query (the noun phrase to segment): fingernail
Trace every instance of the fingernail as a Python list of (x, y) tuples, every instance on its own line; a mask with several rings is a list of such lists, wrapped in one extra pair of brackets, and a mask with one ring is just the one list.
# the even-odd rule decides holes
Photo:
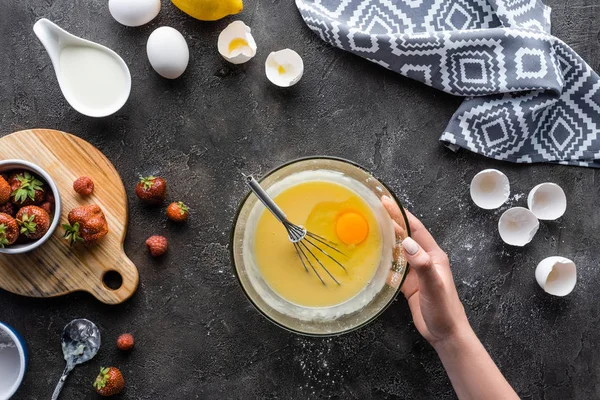
[(402, 245), (405, 250), (409, 255), (413, 255), (417, 253), (419, 251), (419, 247), (418, 243), (408, 236), (407, 238), (403, 240)]

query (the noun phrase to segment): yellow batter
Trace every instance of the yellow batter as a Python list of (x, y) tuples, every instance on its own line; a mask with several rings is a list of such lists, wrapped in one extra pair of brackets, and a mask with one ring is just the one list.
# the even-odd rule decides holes
[(310, 267), (307, 273), (288, 238), (285, 228), (272, 215), (267, 209), (263, 211), (258, 221), (255, 233), (255, 252), (257, 264), (264, 279), (273, 290), (283, 298), (298, 305), (310, 307), (325, 307), (340, 304), (352, 298), (362, 290), (373, 277), (380, 262), (382, 243), (381, 232), (375, 216), (366, 202), (351, 190), (339, 184), (325, 181), (310, 181), (291, 186), (283, 191), (273, 199), (287, 215), (288, 219), (296, 224), (305, 226), (309, 231), (336, 243), (345, 256), (335, 254), (335, 258), (345, 266), (347, 273), (321, 253), (319, 259), (342, 285), (337, 285), (317, 263), (313, 263), (326, 284), (322, 284)]

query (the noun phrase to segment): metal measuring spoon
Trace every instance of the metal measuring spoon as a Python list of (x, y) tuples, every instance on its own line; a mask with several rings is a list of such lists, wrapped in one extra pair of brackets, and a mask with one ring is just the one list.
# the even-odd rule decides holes
[(62, 349), (66, 362), (66, 366), (52, 396), (52, 400), (57, 400), (68, 375), (76, 365), (86, 362), (93, 358), (97, 353), (100, 347), (101, 343), (100, 331), (94, 323), (86, 319), (76, 319), (67, 324), (63, 330), (62, 339)]

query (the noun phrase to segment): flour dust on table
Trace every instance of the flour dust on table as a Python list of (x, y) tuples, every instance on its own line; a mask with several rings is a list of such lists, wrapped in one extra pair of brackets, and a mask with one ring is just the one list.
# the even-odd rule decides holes
[(451, 94), (466, 97), (441, 136), (441, 140), (454, 149), (463, 148), (496, 159), (522, 163), (549, 162), (581, 166), (600, 167), (600, 78), (568, 45), (550, 34), (550, 9), (540, 1), (486, 0), (411, 0), (396, 2), (380, 0), (295, 0), (307, 25), (325, 41), (401, 74)]

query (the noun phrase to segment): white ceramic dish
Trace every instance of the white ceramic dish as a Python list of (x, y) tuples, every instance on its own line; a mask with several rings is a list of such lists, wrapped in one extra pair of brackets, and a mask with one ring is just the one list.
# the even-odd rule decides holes
[(24, 340), (10, 327), (0, 322), (0, 399), (3, 400), (9, 399), (13, 396), (20, 386), (23, 380), (28, 360), (28, 355)]
[(55, 212), (48, 231), (43, 237), (33, 242), (22, 244), (15, 244), (5, 248), (0, 248), (0, 254), (19, 254), (31, 251), (43, 245), (52, 235), (58, 226), (61, 214), (61, 200), (59, 191), (54, 181), (46, 171), (40, 167), (30, 162), (23, 160), (9, 159), (11, 160), (6, 160), (0, 161), (0, 173), (13, 170), (23, 169), (31, 171), (43, 179), (47, 184), (49, 188), (53, 193), (55, 200)]
[[(113, 50), (94, 42), (73, 35), (47, 19), (43, 18), (35, 23), (33, 29), (35, 33), (48, 53), (55, 71), (60, 88), (65, 98), (74, 109), (82, 114), (92, 117), (104, 117), (112, 114), (121, 109), (128, 99), (131, 91), (131, 77), (129, 69), (123, 59)], [(103, 70), (100, 66), (99, 59), (91, 64), (82, 57), (75, 61), (79, 67), (72, 71), (63, 71), (63, 65), (61, 61), (61, 53), (67, 48), (74, 48), (85, 49), (103, 55), (103, 62), (110, 61), (115, 64), (115, 69), (121, 73), (117, 75), (121, 78), (119, 87), (114, 89), (118, 94), (108, 90), (110, 83), (116, 80), (102, 79), (103, 84), (96, 84), (94, 94), (97, 98), (103, 92), (110, 94), (110, 102), (101, 106), (92, 105), (82, 100), (82, 96), (77, 94), (82, 82), (99, 82), (100, 75), (104, 76)], [(75, 86), (69, 83), (68, 74), (81, 75), (85, 70), (97, 69), (94, 79), (78, 79), (80, 84)]]

